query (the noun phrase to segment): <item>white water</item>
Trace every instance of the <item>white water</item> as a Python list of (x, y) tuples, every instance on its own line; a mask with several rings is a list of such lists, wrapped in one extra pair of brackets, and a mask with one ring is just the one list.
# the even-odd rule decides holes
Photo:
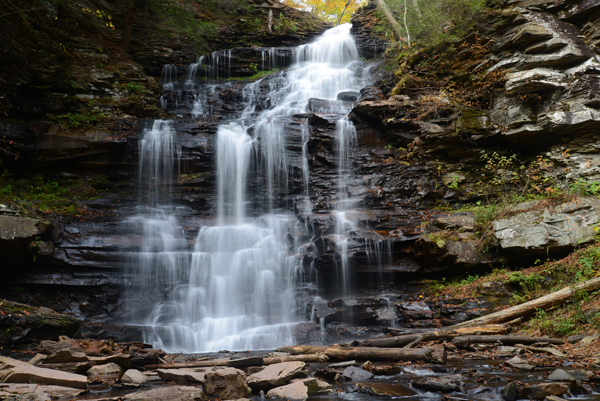
[[(145, 247), (138, 261), (139, 281), (154, 306), (141, 323), (145, 328), (145, 341), (170, 352), (194, 352), (274, 348), (295, 342), (293, 326), (306, 318), (295, 302), (295, 292), (299, 278), (298, 244), (291, 244), (285, 239), (291, 225), (298, 222), (293, 214), (275, 214), (281, 199), (287, 196), (289, 172), (285, 123), (291, 115), (306, 112), (309, 98), (329, 99), (336, 108), (345, 113), (349, 111), (348, 105), (336, 100), (338, 93), (345, 91), (359, 91), (367, 80), (352, 67), (358, 60), (358, 51), (349, 32), (351, 26), (347, 24), (328, 30), (313, 43), (298, 47), (295, 51), (296, 63), (281, 75), (279, 88), (270, 93), (272, 108), (256, 114), (255, 102), (257, 83), (248, 85), (246, 93), (248, 104), (241, 118), (253, 128), (250, 132), (243, 122), (230, 122), (219, 127), (217, 139), (217, 174), (218, 216), (216, 226), (201, 227), (193, 246), (188, 245), (178, 221), (166, 212), (149, 213), (136, 219), (144, 228)], [(356, 133), (348, 120), (343, 117), (338, 124), (340, 139), (340, 204), (347, 206), (348, 175), (351, 171), (351, 149), (356, 143)], [(260, 175), (265, 184), (263, 203), (266, 214), (257, 219), (249, 217), (248, 180), (251, 171)], [(165, 125), (147, 132), (144, 140), (156, 147), (165, 146), (158, 153), (164, 155), (173, 152), (173, 147), (164, 143), (172, 143), (170, 129)], [(155, 172), (154, 180), (165, 180), (159, 175), (170, 173), (164, 158), (141, 153), (141, 173), (147, 169)], [(309, 175), (307, 142), (309, 132), (303, 126), (302, 139), (304, 195), (308, 197)], [(221, 54), (212, 53), (211, 72), (217, 79)], [(205, 109), (195, 105), (194, 115), (204, 115)], [(344, 225), (343, 208), (339, 208), (339, 222)], [(231, 61), (231, 53), (223, 53), (225, 60)], [(192, 72), (185, 85), (191, 88)]]

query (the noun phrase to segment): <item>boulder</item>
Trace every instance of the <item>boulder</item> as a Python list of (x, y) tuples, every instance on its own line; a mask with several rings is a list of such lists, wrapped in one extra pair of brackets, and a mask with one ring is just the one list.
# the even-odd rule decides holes
[(147, 381), (147, 377), (143, 373), (136, 369), (128, 369), (123, 375), (120, 380), (121, 382), (126, 383), (144, 383)]
[(162, 401), (166, 400), (173, 401), (201, 401), (208, 400), (208, 398), (200, 388), (187, 386), (173, 386), (169, 387), (163, 387), (151, 390), (129, 394), (121, 398), (126, 401)]
[(543, 399), (549, 396), (560, 396), (568, 392), (570, 388), (570, 384), (566, 383), (553, 383), (541, 383), (523, 387), (518, 387), (518, 399)]
[(87, 380), (86, 376), (37, 367), (11, 358), (0, 356), (0, 382), (5, 383), (33, 383), (45, 385), (53, 385), (85, 389), (87, 386)]
[(302, 362), (285, 362), (281, 363), (270, 365), (261, 371), (257, 373), (250, 375), (247, 380), (247, 384), (253, 389), (258, 391), (261, 390), (268, 390), (282, 385), (291, 379), (304, 369), (306, 363)]
[(229, 367), (206, 372), (204, 377), (203, 388), (206, 394), (210, 396), (215, 396), (221, 399), (227, 400), (243, 398), (249, 395), (252, 391), (250, 387), (246, 384), (246, 374), (242, 371), (238, 369)]
[(500, 394), (502, 397), (504, 401), (516, 401), (518, 393), (518, 392), (517, 388), (515, 384), (511, 382), (509, 382), (505, 387), (501, 389)]
[(348, 91), (344, 92), (341, 92), (337, 94), (337, 100), (341, 101), (350, 102), (357, 102), (361, 95), (360, 92)]
[(373, 377), (373, 374), (361, 368), (351, 366), (343, 370), (343, 376), (345, 376), (348, 380), (355, 381), (367, 380)]
[(574, 382), (578, 382), (578, 379), (577, 379), (568, 372), (562, 369), (558, 369), (553, 372), (547, 377), (547, 380), (552, 381), (561, 381)]
[(96, 366), (92, 366), (87, 372), (88, 379), (91, 380), (99, 379), (101, 380), (113, 378), (120, 378), (123, 373), (122, 368), (118, 365), (114, 363), (105, 364)]

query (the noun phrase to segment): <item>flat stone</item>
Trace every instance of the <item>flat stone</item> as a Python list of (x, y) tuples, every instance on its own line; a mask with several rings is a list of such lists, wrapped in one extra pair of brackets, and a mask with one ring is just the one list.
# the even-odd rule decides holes
[(571, 344), (574, 344), (579, 342), (586, 336), (582, 335), (572, 335), (574, 336), (569, 336), (566, 341)]
[(88, 357), (85, 353), (77, 351), (71, 349), (69, 350), (60, 350), (49, 355), (45, 358), (44, 363), (47, 364), (59, 363), (74, 362), (87, 362), (89, 361)]
[(174, 381), (192, 383), (203, 383), (205, 378), (205, 374), (213, 368), (208, 368), (206, 369), (200, 369), (196, 370), (186, 369), (157, 369), (157, 373), (163, 380), (170, 381)]
[(111, 355), (103, 357), (88, 356), (88, 360), (95, 365), (99, 365), (111, 363), (115, 363), (124, 369), (129, 369), (131, 364), (131, 358), (129, 354), (118, 354), (114, 355)]
[(308, 399), (308, 389), (303, 383), (299, 382), (295, 382), (287, 385), (274, 388), (268, 391), (267, 396), (270, 399), (279, 399), (277, 398), (285, 399), (291, 401), (304, 401)]
[(33, 383), (45, 385), (53, 385), (85, 389), (87, 386), (87, 376), (37, 367), (11, 358), (0, 356), (0, 382), (5, 383)]
[(328, 383), (324, 381), (313, 378), (305, 378), (303, 379), (292, 379), (291, 381), (292, 383), (299, 382), (303, 383), (308, 389), (308, 395), (328, 395), (335, 391), (333, 387)]
[(230, 367), (218, 369), (204, 373), (204, 377), (203, 388), (205, 393), (210, 396), (216, 396), (221, 399), (227, 400), (243, 398), (251, 394), (252, 390), (246, 383), (246, 374), (242, 371), (238, 369)]
[(39, 367), (62, 371), (71, 373), (84, 374), (94, 365), (89, 362), (66, 362), (64, 363), (42, 364), (36, 365)]
[(460, 383), (458, 380), (450, 378), (426, 378), (419, 381), (412, 381), (411, 383), (412, 387), (426, 391), (437, 392), (441, 392), (446, 393), (456, 391), (460, 391)]
[(373, 374), (361, 368), (351, 366), (351, 367), (346, 368), (343, 372), (343, 376), (347, 378), (352, 381), (358, 381), (365, 380), (369, 379), (373, 377)]
[(87, 375), (89, 380), (99, 379), (120, 378), (123, 373), (122, 368), (118, 365), (114, 363), (102, 364), (104, 365), (93, 366), (87, 371)]
[(522, 353), (522, 349), (520, 348), (509, 346), (499, 346), (496, 350), (497, 354), (498, 353), (519, 354)]
[(285, 383), (295, 376), (299, 372), (305, 368), (305, 362), (293, 361), (295, 362), (286, 362), (270, 365), (264, 369), (257, 373), (253, 374), (248, 377), (247, 383), (253, 390), (269, 390), (273, 388), (278, 387)]
[(203, 401), (209, 399), (200, 388), (187, 386), (172, 386), (170, 387), (163, 387), (147, 391), (132, 393), (122, 397), (123, 400), (130, 401), (162, 401), (166, 400), (171, 401)]
[(9, 383), (0, 386), (0, 400), (16, 400), (39, 401), (49, 401), (59, 399), (71, 399), (76, 397), (86, 390), (59, 386), (17, 383)]
[(523, 371), (532, 371), (534, 370), (536, 366), (534, 365), (529, 364), (524, 360), (516, 356), (504, 362), (512, 367), (519, 369)]
[(374, 395), (380, 397), (405, 397), (412, 396), (418, 393), (405, 385), (388, 383), (377, 382), (375, 383), (358, 383), (354, 386), (362, 393)]
[(136, 369), (128, 369), (123, 375), (120, 380), (121, 382), (126, 383), (146, 383), (147, 381), (147, 376), (143, 374), (143, 373)]
[(308, 399), (309, 396), (318, 395), (328, 395), (336, 391), (327, 383), (314, 378), (307, 378), (305, 379), (301, 379), (293, 380), (290, 384), (272, 389), (267, 394), (267, 398), (283, 398), (292, 401), (302, 401)]
[(399, 374), (401, 371), (400, 367), (394, 365), (374, 364), (364, 364), (363, 369), (375, 375), (385, 375), (389, 376)]
[(539, 383), (531, 386), (523, 387), (518, 388), (518, 398), (533, 399), (543, 399), (549, 396), (560, 396), (566, 393), (570, 388), (570, 384), (566, 383)]
[(585, 336), (585, 337), (581, 339), (580, 344), (581, 345), (585, 346), (590, 344), (599, 338), (600, 338), (600, 334), (596, 334), (596, 335), (589, 336)]

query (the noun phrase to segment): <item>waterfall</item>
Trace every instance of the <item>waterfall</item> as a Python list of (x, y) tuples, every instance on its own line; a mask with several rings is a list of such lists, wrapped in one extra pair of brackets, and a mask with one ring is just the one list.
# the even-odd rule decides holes
[(177, 67), (172, 64), (168, 64), (163, 66), (161, 73), (161, 81), (163, 85), (163, 91), (171, 91), (175, 90), (175, 87), (177, 83), (178, 78), (177, 77)]
[[(288, 151), (291, 115), (308, 112), (311, 99), (321, 99), (332, 105), (339, 114), (336, 131), (338, 137), (339, 181), (338, 221), (342, 226), (339, 231), (345, 234), (350, 228), (343, 214), (350, 204), (352, 159), (356, 145), (356, 131), (346, 116), (352, 105), (336, 100), (339, 92), (360, 90), (367, 82), (352, 66), (358, 61), (358, 52), (350, 33), (350, 24), (345, 24), (329, 30), (313, 42), (294, 49), (294, 65), (278, 76), (279, 84), (269, 95), (271, 108), (259, 112), (256, 105), (260, 83), (249, 84), (244, 92), (247, 103), (241, 120), (228, 122), (218, 127), (216, 140), (217, 218), (213, 224), (201, 227), (195, 239), (190, 239), (168, 208), (162, 208), (160, 214), (138, 216), (134, 221), (143, 226), (144, 247), (137, 260), (137, 272), (133, 280), (150, 307), (138, 314), (138, 324), (144, 328), (144, 341), (171, 352), (200, 352), (221, 350), (270, 349), (295, 343), (295, 325), (307, 319), (305, 307), (296, 304), (296, 292), (302, 277), (301, 254), (306, 245), (288, 239), (290, 231), (296, 230), (306, 237), (309, 229), (292, 214), (289, 190), (290, 164)], [(140, 151), (140, 177), (151, 182), (163, 180), (162, 175), (169, 172), (162, 159), (175, 161), (177, 152), (168, 123), (160, 122), (158, 129), (145, 133), (149, 140), (155, 141), (159, 156), (148, 156)], [(306, 119), (301, 127), (294, 126), (302, 152), (301, 172), (305, 190), (299, 196), (308, 198), (310, 184), (308, 154), (309, 132)], [(211, 54), (209, 74), (218, 80), (220, 52)], [(200, 116), (207, 112), (200, 93), (195, 100), (193, 115)], [(274, 67), (276, 51), (269, 50), (269, 67)], [(252, 202), (258, 195), (263, 213), (259, 214)], [(227, 71), (230, 75), (231, 53), (223, 53), (228, 62)], [(159, 193), (169, 190), (164, 183), (154, 189)], [(197, 69), (190, 69), (188, 82)], [(160, 196), (152, 201), (160, 205)]]

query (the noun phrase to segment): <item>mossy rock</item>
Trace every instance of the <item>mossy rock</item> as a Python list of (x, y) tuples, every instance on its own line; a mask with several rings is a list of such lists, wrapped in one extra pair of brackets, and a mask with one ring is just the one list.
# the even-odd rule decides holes
[(82, 324), (81, 320), (74, 317), (58, 313), (48, 308), (42, 307), (36, 307), (7, 300), (0, 299), (0, 344), (10, 345), (14, 344), (29, 343), (44, 340), (56, 340), (60, 335), (72, 336), (78, 331)]

